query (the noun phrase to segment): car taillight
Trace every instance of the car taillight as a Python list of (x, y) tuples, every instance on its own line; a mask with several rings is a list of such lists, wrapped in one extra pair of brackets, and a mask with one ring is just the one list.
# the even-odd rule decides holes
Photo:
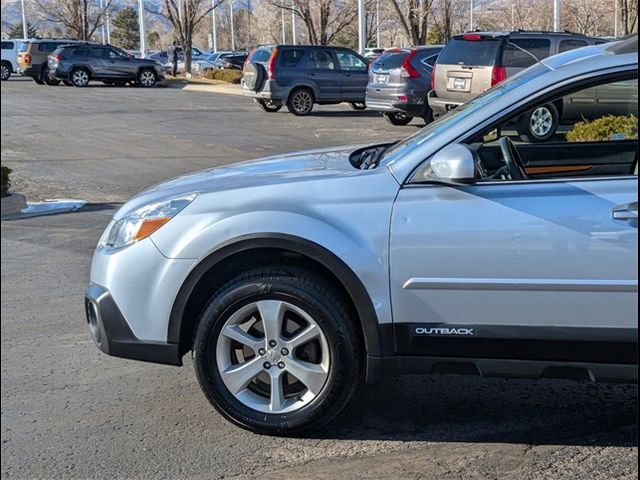
[(401, 78), (417, 78), (421, 76), (419, 71), (416, 70), (410, 63), (412, 59), (417, 53), (417, 49), (412, 49), (407, 55), (403, 61), (401, 67)]
[(506, 70), (505, 67), (502, 67), (494, 66), (492, 70), (491, 81), (491, 86), (497, 85), (498, 84), (502, 82), (507, 78), (506, 74)]
[(436, 73), (436, 66), (434, 65), (431, 72), (431, 88), (432, 90), (435, 89)]
[(256, 52), (257, 48), (254, 48), (249, 54), (243, 63), (242, 71), (243, 69), (243, 72), (245, 68), (253, 54)]
[(61, 54), (56, 54), (54, 57), (55, 60), (59, 62), (65, 59), (64, 58)]
[(270, 80), (274, 80), (275, 74), (275, 63), (278, 52), (278, 48), (274, 48), (269, 59), (267, 66), (267, 78)]
[(25, 54), (24, 57), (24, 61), (26, 64), (30, 64), (32, 60), (32, 58), (30, 54)]

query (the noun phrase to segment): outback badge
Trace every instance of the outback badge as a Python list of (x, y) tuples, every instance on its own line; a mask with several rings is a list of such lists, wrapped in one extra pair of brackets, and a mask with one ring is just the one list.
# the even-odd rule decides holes
[(433, 336), (476, 336), (476, 329), (469, 327), (429, 327), (419, 326), (414, 328), (414, 334), (418, 335)]

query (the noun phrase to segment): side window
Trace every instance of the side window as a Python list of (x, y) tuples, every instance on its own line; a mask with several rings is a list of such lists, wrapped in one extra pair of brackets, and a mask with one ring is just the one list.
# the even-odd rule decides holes
[(314, 50), (310, 52), (308, 63), (308, 68), (312, 69), (323, 70), (336, 70), (336, 66), (332, 56), (331, 52), (326, 50)]
[(504, 66), (508, 68), (527, 68), (536, 63), (537, 60), (541, 60), (548, 57), (550, 53), (550, 40), (546, 39), (510, 39), (504, 48), (503, 59)]
[(571, 39), (562, 40), (559, 45), (559, 53), (560, 53), (587, 46), (587, 42), (583, 40)]
[(502, 138), (507, 137), (513, 142), (513, 148), (521, 159), (529, 178), (552, 178), (594, 176), (619, 176), (633, 173), (636, 163), (638, 144), (638, 82), (637, 78), (622, 80), (606, 80), (601, 83), (577, 90), (549, 102), (537, 105), (514, 118), (507, 119), (496, 128), (485, 132), (469, 143), (476, 149), (480, 162), (479, 177), (484, 181), (511, 180), (500, 144)]
[(126, 53), (116, 49), (108, 49), (107, 53), (107, 57), (110, 59), (123, 59), (129, 57)]
[(336, 53), (340, 66), (340, 70), (361, 71), (367, 71), (367, 64), (359, 58), (354, 54), (350, 52), (344, 51), (337, 51)]
[(38, 46), (38, 51), (43, 52), (51, 52), (57, 48), (58, 44), (57, 43), (49, 42), (40, 42)]
[(257, 49), (251, 56), (251, 61), (254, 62), (266, 62), (269, 60), (271, 53), (269, 50), (263, 49)]
[(287, 49), (282, 51), (279, 64), (284, 67), (295, 67), (299, 64), (304, 52), (302, 49)]
[(433, 68), (435, 65), (438, 58), (438, 55), (432, 55), (432, 56), (425, 58), (427, 59), (422, 60), (422, 63), (430, 69), (434, 69)]
[(14, 44), (13, 42), (3, 41), (1, 43), (1, 49), (4, 50), (11, 50), (14, 48)]

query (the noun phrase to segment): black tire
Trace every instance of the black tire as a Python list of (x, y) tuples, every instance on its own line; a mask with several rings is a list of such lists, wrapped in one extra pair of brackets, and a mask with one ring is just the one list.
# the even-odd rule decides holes
[(297, 88), (291, 92), (287, 101), (287, 107), (290, 113), (292, 113), (297, 116), (304, 116), (309, 114), (313, 110), (314, 99), (312, 91), (307, 88)]
[(157, 83), (158, 78), (157, 74), (154, 69), (145, 68), (140, 71), (137, 76), (137, 86), (144, 88), (150, 88), (154, 87)]
[(70, 80), (73, 86), (80, 88), (86, 87), (89, 83), (91, 77), (89, 72), (87, 69), (80, 67), (73, 69), (70, 73)]
[(553, 104), (549, 103), (535, 108), (521, 116), (517, 122), (517, 129), (521, 139), (526, 142), (535, 143), (547, 141), (554, 136), (559, 124), (559, 116), (557, 108)]
[(428, 125), (434, 121), (434, 117), (432, 109), (430, 107), (426, 107), (423, 113), (422, 117), (425, 123), (425, 125)]
[(44, 81), (39, 78), (34, 76), (34, 77), (31, 78), (34, 80), (35, 84), (36, 83), (39, 85), (44, 85)]
[(60, 80), (56, 79), (48, 78), (47, 77), (44, 81), (45, 84), (51, 86), (57, 86), (60, 84)]
[(46, 65), (44, 65), (41, 71), (40, 78), (44, 84), (48, 85), (49, 86), (56, 86), (60, 84), (60, 80), (50, 77), (49, 72), (49, 71)]
[(274, 101), (270, 100), (258, 99), (258, 103), (260, 106), (265, 112), (272, 113), (278, 112), (282, 107), (283, 105), (280, 103), (275, 103)]
[[(361, 378), (363, 352), (358, 328), (343, 297), (326, 282), (306, 271), (288, 267), (260, 268), (235, 278), (213, 296), (201, 314), (195, 335), (192, 355), (197, 378), (207, 398), (219, 413), (238, 426), (261, 434), (278, 435), (292, 434), (320, 427), (335, 417), (346, 405)], [(228, 319), (242, 308), (257, 300), (279, 300), (288, 302), (312, 315), (325, 337), (329, 348), (330, 363), (326, 380), (316, 396), (302, 407), (286, 413), (266, 413), (250, 408), (233, 395), (223, 381), (218, 368), (217, 342), (223, 328)]]
[(363, 102), (350, 102), (350, 105), (352, 109), (358, 111), (362, 111), (366, 110), (366, 104)]
[(62, 81), (63, 85), (70, 87), (73, 86), (73, 83), (67, 80), (64, 80)]
[(246, 87), (250, 90), (255, 91), (260, 91), (264, 85), (266, 77), (266, 70), (264, 66), (260, 64), (253, 62), (249, 62), (244, 69), (243, 74), (244, 83)]
[(3, 61), (2, 60), (0, 67), (0, 80), (2, 81), (6, 81), (11, 77), (12, 71), (12, 67), (10, 63)]
[(384, 116), (387, 121), (393, 125), (402, 126), (406, 125), (412, 121), (412, 117), (402, 112), (384, 112)]

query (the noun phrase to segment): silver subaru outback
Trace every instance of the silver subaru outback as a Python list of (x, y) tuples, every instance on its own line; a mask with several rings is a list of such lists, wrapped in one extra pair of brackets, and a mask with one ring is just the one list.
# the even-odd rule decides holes
[[(91, 337), (103, 352), (115, 356), (179, 366), (190, 351), (196, 374), (208, 399), (221, 414), (241, 427), (266, 434), (287, 434), (321, 426), (340, 412), (361, 380), (372, 384), (383, 374), (448, 372), (513, 377), (550, 377), (637, 382), (637, 226), (637, 36), (621, 42), (575, 50), (544, 60), (458, 108), (404, 140), (394, 143), (301, 152), (193, 173), (152, 187), (134, 197), (115, 214), (95, 249), (86, 300), (86, 314)], [(512, 120), (532, 108), (588, 89), (635, 84), (635, 93), (627, 96), (627, 114), (602, 112), (599, 118), (561, 125), (554, 137), (545, 142), (521, 142)]]

